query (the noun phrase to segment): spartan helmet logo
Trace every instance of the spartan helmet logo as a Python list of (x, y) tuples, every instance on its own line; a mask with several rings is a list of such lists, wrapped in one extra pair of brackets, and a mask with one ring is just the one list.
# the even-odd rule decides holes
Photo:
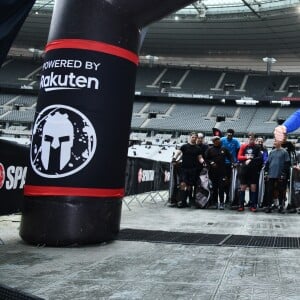
[(78, 110), (72, 107), (63, 105), (55, 104), (44, 108), (37, 117), (34, 124), (30, 153), (30, 160), (32, 168), (36, 174), (43, 177), (50, 178), (59, 178), (69, 176), (78, 172), (87, 166), (92, 159), (95, 153), (97, 145), (97, 136), (94, 128), (88, 117)]
[[(50, 115), (47, 119), (44, 125), (42, 137), (41, 152), (41, 161), (43, 166), (46, 171), (49, 167), (49, 158), (55, 156), (59, 158), (59, 170), (62, 170), (67, 164), (70, 160), (71, 156), (71, 148), (73, 147), (74, 133), (74, 129), (72, 124), (69, 119), (67, 114), (61, 114), (60, 112), (56, 112), (53, 116)], [(57, 152), (57, 155), (52, 155), (53, 152)]]

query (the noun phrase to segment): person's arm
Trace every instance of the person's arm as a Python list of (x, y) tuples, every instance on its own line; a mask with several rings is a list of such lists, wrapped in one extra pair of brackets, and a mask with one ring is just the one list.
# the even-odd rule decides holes
[(289, 133), (296, 130), (300, 127), (300, 109), (299, 109), (290, 116), (282, 125), (286, 127), (286, 133)]
[(202, 164), (205, 162), (202, 154), (199, 154), (197, 158), (198, 158), (199, 163)]
[(235, 163), (236, 162), (238, 161), (238, 155), (241, 145), (239, 141), (237, 140), (239, 139), (235, 139), (236, 143), (236, 157), (233, 157)]
[(264, 149), (263, 154), (262, 152), (263, 160), (264, 165), (265, 164), (268, 158), (268, 153), (267, 149)]
[(283, 124), (276, 127), (274, 131), (274, 135), (276, 140), (281, 141), (283, 141), (286, 134), (296, 130), (300, 127), (300, 110), (298, 110), (292, 114)]
[(179, 148), (174, 154), (172, 158), (172, 162), (177, 162), (182, 156), (182, 152)]
[(264, 167), (265, 174), (268, 174), (270, 162), (272, 156), (271, 152), (269, 156), (268, 155), (268, 160), (266, 161), (265, 168)]
[(205, 162), (208, 166), (212, 166), (214, 163), (211, 156), (211, 151), (210, 149), (212, 148), (208, 148), (206, 151), (204, 156)]
[(268, 176), (269, 167), (272, 155), (272, 151), (271, 151), (266, 162), (264, 169), (264, 176), (265, 180), (268, 180), (269, 179)]
[(241, 161), (246, 161), (247, 159), (248, 158), (244, 155), (244, 151), (247, 145), (248, 144), (242, 144), (239, 150), (238, 155), (238, 160)]

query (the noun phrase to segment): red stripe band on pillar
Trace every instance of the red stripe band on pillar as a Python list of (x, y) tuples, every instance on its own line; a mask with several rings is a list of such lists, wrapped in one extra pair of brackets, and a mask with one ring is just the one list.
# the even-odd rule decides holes
[(24, 195), (27, 196), (67, 196), (90, 197), (107, 197), (120, 198), (124, 196), (124, 188), (116, 189), (89, 188), (78, 188), (68, 187), (46, 186), (40, 186), (24, 185)]
[(93, 51), (100, 52), (113, 55), (130, 61), (137, 65), (139, 62), (139, 58), (137, 54), (128, 50), (113, 45), (91, 40), (73, 39), (58, 39), (60, 40), (55, 40), (47, 44), (45, 50), (47, 52), (52, 50), (68, 48), (73, 49), (88, 50)]

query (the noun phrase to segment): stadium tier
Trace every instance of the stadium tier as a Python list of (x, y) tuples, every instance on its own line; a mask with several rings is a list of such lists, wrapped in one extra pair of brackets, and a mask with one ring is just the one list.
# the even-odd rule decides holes
[[(229, 128), (233, 128), (239, 136), (244, 136), (247, 132), (252, 131), (270, 138), (275, 127), (280, 120), (284, 120), (290, 115), (300, 98), (299, 86), (300, 78), (298, 74), (292, 74), (257, 72), (249, 71), (249, 72), (225, 69), (190, 68), (163, 66), (149, 66), (143, 65), (138, 68), (136, 84), (136, 92), (131, 123), (132, 130), (160, 133), (168, 132), (175, 136), (194, 130), (210, 134), (213, 127), (218, 127), (222, 132)], [(28, 133), (32, 127), (34, 117), (42, 62), (31, 59), (15, 59), (9, 58), (0, 69), (0, 124), (2, 133), (15, 132), (15, 130), (7, 130), (12, 127), (22, 132)], [(299, 130), (294, 133), (299, 134)]]

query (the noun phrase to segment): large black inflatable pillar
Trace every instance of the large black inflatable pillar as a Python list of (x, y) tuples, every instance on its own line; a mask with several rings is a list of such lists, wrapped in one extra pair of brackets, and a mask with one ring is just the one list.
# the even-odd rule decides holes
[(23, 240), (29, 243), (56, 246), (105, 242), (115, 239), (119, 231), (122, 201), (124, 194), (124, 177), (127, 158), (128, 141), (132, 111), (140, 34), (141, 28), (194, 1), (174, 0), (128, 0), (124, 1), (110, 0), (65, 0), (55, 2), (54, 9), (42, 72), (37, 108), (30, 154), (30, 164), (24, 190), (25, 202), (21, 223), (20, 234)]

